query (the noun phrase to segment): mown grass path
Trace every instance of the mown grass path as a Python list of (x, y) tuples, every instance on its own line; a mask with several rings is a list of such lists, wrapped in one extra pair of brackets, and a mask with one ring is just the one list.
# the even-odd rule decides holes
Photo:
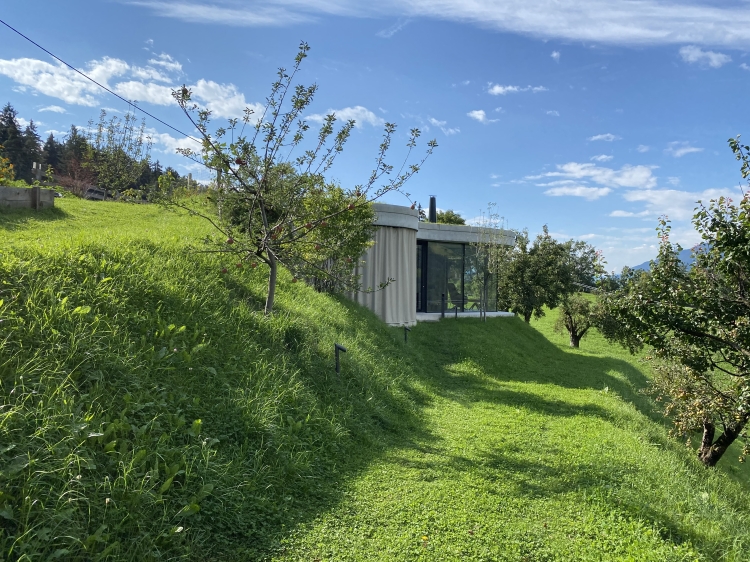
[(409, 339), (424, 370), (425, 431), (410, 436), (344, 486), (343, 501), (333, 509), (296, 531), (277, 560), (746, 560), (750, 544), (743, 528), (749, 511), (742, 503), (746, 492), (721, 473), (702, 470), (681, 445), (669, 439), (648, 399), (638, 392), (647, 382), (636, 362), (613, 349), (595, 335), (584, 341), (582, 351), (567, 350), (552, 331), (550, 318), (527, 327), (518, 319), (492, 319), (485, 325), (471, 319), (419, 325)]

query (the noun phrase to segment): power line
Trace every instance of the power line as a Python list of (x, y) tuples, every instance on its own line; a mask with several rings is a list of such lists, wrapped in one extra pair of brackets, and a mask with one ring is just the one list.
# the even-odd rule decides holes
[(105, 86), (88, 76), (48, 50), (1, 19), (0, 22), (8, 28), (40, 49), (61, 63), (109, 93), (145, 114), (151, 118), (185, 137), (200, 143), (197, 139), (173, 126), (139, 107), (132, 101), (124, 98)]

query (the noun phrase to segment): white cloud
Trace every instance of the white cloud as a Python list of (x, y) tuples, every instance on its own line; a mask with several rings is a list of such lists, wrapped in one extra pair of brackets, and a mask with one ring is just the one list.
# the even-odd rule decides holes
[(465, 114), (469, 117), (481, 123), (486, 124), (493, 123), (499, 121), (499, 119), (488, 119), (486, 114), (484, 110), (473, 110)]
[(594, 156), (590, 158), (590, 160), (598, 162), (604, 162), (609, 161), (613, 159), (613, 155), (608, 155), (603, 154), (595, 156)]
[(698, 200), (706, 202), (717, 197), (736, 195), (736, 191), (725, 189), (711, 189), (700, 192), (689, 192), (669, 189), (667, 190), (647, 190), (629, 191), (624, 194), (625, 200), (632, 202), (644, 202), (646, 207), (643, 212), (630, 215), (623, 211), (615, 211), (617, 215), (611, 214), (611, 216), (656, 216), (665, 215), (674, 220), (686, 220), (691, 219)]
[[(571, 162), (566, 164), (557, 166), (557, 171), (534, 176), (526, 176), (526, 180), (538, 180), (544, 178), (562, 178), (566, 180), (577, 180), (573, 183), (579, 183), (583, 180), (593, 182), (602, 186), (614, 188), (623, 187), (642, 189), (651, 189), (656, 187), (656, 179), (653, 175), (651, 167), (626, 165), (618, 170), (597, 166), (596, 164)], [(542, 186), (549, 186), (553, 184), (536, 184)]]
[(47, 135), (51, 134), (58, 138), (63, 137), (68, 134), (68, 131), (61, 131), (53, 129), (49, 129), (44, 131), (45, 135)]
[(719, 68), (732, 60), (731, 57), (725, 54), (712, 51), (704, 51), (699, 46), (691, 45), (680, 48), (679, 52), (683, 61), (693, 64), (696, 63), (705, 66), (709, 66), (713, 68)]
[(614, 135), (610, 133), (602, 134), (591, 136), (586, 140), (593, 141), (601, 141), (610, 142), (621, 139), (621, 137)]
[(558, 51), (553, 51), (550, 56), (555, 62), (559, 62), (561, 55), (562, 54)]
[(456, 127), (457, 128), (451, 128), (447, 127), (447, 122), (438, 120), (432, 117), (428, 117), (428, 122), (432, 125), (440, 128), (443, 133), (448, 136), (460, 133), (460, 129)]
[(615, 210), (608, 215), (611, 217), (622, 217), (620, 218), (629, 217), (641, 217), (646, 216), (650, 213), (647, 211), (636, 213), (627, 211), (619, 210)]
[(746, 70), (750, 71), (750, 65), (749, 67), (746, 63), (742, 63), (738, 66), (744, 70)]
[(324, 121), (327, 114), (333, 113), (338, 120), (346, 121), (350, 119), (355, 119), (355, 127), (362, 128), (364, 123), (374, 126), (379, 126), (384, 124), (384, 120), (368, 109), (362, 106), (355, 106), (336, 110), (330, 109), (324, 114), (314, 114), (306, 117), (307, 120), (320, 123)]
[(29, 121), (22, 117), (16, 117), (16, 120), (21, 130), (25, 129), (30, 123)]
[(466, 115), (473, 119), (480, 122), (481, 123), (483, 123), (487, 121), (486, 114), (484, 110), (473, 110), (469, 112)]
[(701, 148), (695, 147), (690, 146), (690, 143), (686, 141), (681, 142), (679, 141), (675, 141), (668, 144), (668, 149), (665, 149), (665, 153), (669, 154), (676, 158), (678, 158), (690, 153), (701, 152), (705, 149)]
[(668, 177), (668, 182), (670, 185), (677, 186), (680, 184), (680, 178), (678, 177)]
[(157, 105), (170, 105), (175, 102), (171, 95), (172, 87), (151, 83), (146, 83), (138, 81), (125, 81), (117, 84), (111, 89), (124, 98), (134, 101), (141, 102), (146, 102)]
[(34, 59), (22, 58), (23, 59), (0, 60), (0, 74), (7, 76), (17, 83), (35, 90), (40, 93), (59, 99), (67, 103), (92, 107), (97, 105), (96, 96), (100, 95), (101, 90), (95, 85), (61, 64), (54, 65), (44, 61)]
[(545, 113), (548, 115), (558, 117), (560, 116), (559, 112), (555, 110), (550, 110)]
[(169, 154), (174, 154), (178, 148), (189, 148), (200, 152), (201, 147), (200, 143), (190, 138), (185, 137), (181, 138), (176, 138), (167, 133), (158, 133), (155, 129), (151, 128), (146, 132), (151, 138), (154, 147), (157, 151)]
[(467, 23), (482, 27), (547, 39), (551, 38), (597, 43), (635, 45), (654, 44), (679, 44), (720, 45), (747, 48), (750, 43), (750, 10), (744, 2), (669, 2), (658, 0), (588, 0), (584, 2), (577, 0), (476, 0), (469, 2), (462, 0), (382, 0), (378, 2), (366, 0), (260, 0), (244, 6), (234, 0), (179, 0), (172, 2), (161, 0), (119, 0), (126, 3), (147, 7), (159, 15), (203, 24), (218, 23), (234, 26), (289, 26), (315, 21), (321, 16), (330, 15), (369, 18), (401, 17), (408, 18), (422, 17)]
[(174, 81), (169, 77), (153, 67), (137, 67), (135, 66), (131, 68), (132, 76), (140, 80), (153, 80), (170, 83)]
[(636, 150), (640, 153), (645, 153), (649, 151), (650, 149), (650, 147), (646, 145), (639, 145)]
[(149, 59), (149, 64), (162, 67), (165, 71), (175, 73), (182, 73), (182, 65), (171, 56), (165, 53), (162, 53), (153, 59)]
[[(126, 99), (161, 105), (169, 105), (175, 103), (171, 95), (172, 88), (156, 82), (172, 82), (168, 73), (181, 73), (181, 64), (167, 54), (163, 53), (148, 61), (155, 66), (142, 67), (129, 64), (123, 60), (107, 57), (89, 62), (83, 71), (94, 80), (108, 87)], [(62, 64), (54, 64), (34, 59), (0, 60), (0, 73), (9, 77), (22, 87), (63, 101), (68, 104), (95, 107), (100, 105), (105, 92), (95, 84)], [(211, 110), (216, 117), (242, 117), (244, 107), (248, 105), (244, 97), (233, 84), (220, 84), (202, 79), (191, 87), (196, 101)], [(39, 110), (65, 113), (65, 109), (56, 105), (51, 105)]]
[(588, 200), (595, 200), (609, 194), (612, 190), (606, 187), (602, 188), (582, 186), (566, 186), (564, 187), (555, 187), (543, 192), (549, 196), (569, 196), (582, 197)]
[(515, 93), (531, 91), (533, 93), (547, 91), (547, 88), (543, 86), (531, 86), (521, 87), (513, 85), (505, 86), (498, 84), (494, 84), (490, 82), (488, 85), (488, 93), (492, 95), (505, 95), (509, 93)]
[(410, 23), (410, 19), (400, 19), (391, 26), (378, 32), (376, 36), (387, 39), (391, 37), (400, 31)]

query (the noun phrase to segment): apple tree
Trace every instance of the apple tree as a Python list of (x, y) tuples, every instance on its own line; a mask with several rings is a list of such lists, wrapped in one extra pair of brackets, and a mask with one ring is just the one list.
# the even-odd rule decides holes
[[(660, 244), (658, 258), (651, 263), (651, 271), (634, 276), (619, 290), (603, 295), (602, 299), (610, 320), (602, 330), (609, 339), (620, 342), (634, 352), (645, 347), (655, 362), (654, 392), (674, 421), (676, 433), (689, 438), (695, 430), (701, 433), (697, 456), (706, 467), (714, 467), (736, 439), (745, 441), (743, 456), (748, 453), (747, 425), (750, 418), (750, 191), (738, 203), (723, 197), (698, 206), (693, 217), (693, 224), (703, 241), (693, 251), (695, 262), (689, 269), (679, 259), (680, 246), (670, 240), (670, 225), (668, 219), (661, 219), (659, 225)], [(728, 141), (737, 158), (742, 161), (742, 176), (747, 179), (750, 175), (749, 147), (741, 145), (738, 138)]]
[(415, 174), (437, 145), (435, 140), (428, 142), (425, 156), (413, 163), (411, 156), (421, 132), (413, 128), (408, 136), (406, 156), (397, 170), (386, 159), (396, 132), (396, 125), (386, 122), (383, 138), (376, 155), (374, 168), (361, 184), (345, 188), (325, 178), (336, 158), (342, 151), (356, 122), (349, 120), (338, 126), (335, 114), (328, 114), (313, 139), (307, 137), (311, 125), (303, 117), (318, 89), (316, 84), (305, 86), (294, 81), (301, 64), (308, 54), (309, 46), (302, 42), (291, 71), (280, 68), (260, 115), (247, 108), (242, 119), (230, 119), (228, 127), (212, 128), (210, 111), (199, 107), (191, 101), (191, 91), (185, 86), (173, 92), (174, 98), (200, 134), (201, 150), (180, 149), (184, 155), (202, 163), (217, 172), (222, 211), (219, 218), (198, 208), (187, 199), (171, 198), (171, 204), (183, 207), (211, 221), (217, 234), (209, 243), (210, 250), (234, 259), (237, 267), (265, 265), (269, 272), (265, 311), (269, 315), (273, 309), (279, 266), (289, 269), (294, 281), (305, 278), (321, 289), (358, 290), (354, 264), (371, 242), (374, 216), (371, 203), (389, 192), (399, 190)]

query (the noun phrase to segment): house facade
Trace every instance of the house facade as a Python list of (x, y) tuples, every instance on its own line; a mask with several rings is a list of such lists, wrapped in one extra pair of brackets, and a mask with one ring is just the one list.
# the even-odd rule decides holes
[[(379, 203), (374, 204), (377, 230), (374, 237), (374, 245), (368, 249), (357, 269), (363, 289), (374, 289), (352, 295), (354, 300), (373, 311), (387, 324), (397, 326), (413, 326), (417, 321), (446, 314), (478, 315), (481, 299), (481, 288), (474, 246), (483, 234), (480, 228), (461, 225), (439, 224), (435, 222), (435, 206), (432, 198), (431, 203), (430, 222), (420, 222), (418, 211), (409, 207)], [(515, 238), (511, 231), (498, 231), (495, 237), (501, 244), (513, 245)], [(487, 311), (497, 311), (496, 291), (490, 291)], [(395, 279), (386, 288), (378, 289), (380, 284)]]

